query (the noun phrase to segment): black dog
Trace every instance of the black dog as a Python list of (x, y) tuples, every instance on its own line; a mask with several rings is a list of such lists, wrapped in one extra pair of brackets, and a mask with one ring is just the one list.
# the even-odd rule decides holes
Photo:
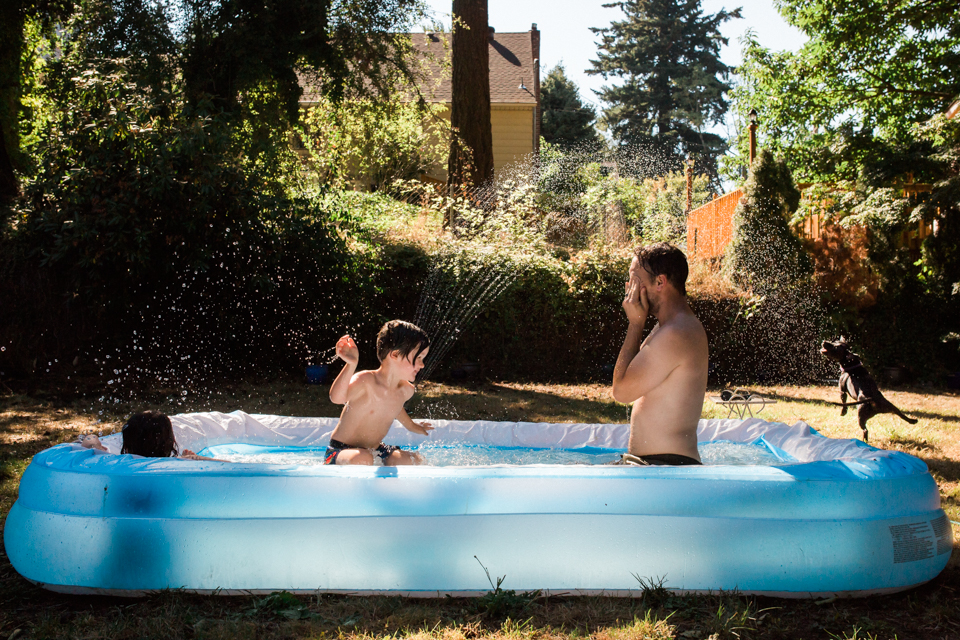
[[(868, 440), (867, 420), (880, 413), (894, 413), (911, 424), (916, 424), (919, 420), (908, 417), (882, 395), (875, 381), (866, 369), (859, 357), (850, 351), (845, 338), (841, 336), (837, 342), (823, 341), (821, 351), (827, 358), (838, 362), (841, 368), (839, 383), (842, 410), (840, 415), (845, 415), (848, 406), (859, 405), (858, 414), (859, 425), (863, 432), (864, 443)], [(858, 400), (847, 404), (847, 394)]]

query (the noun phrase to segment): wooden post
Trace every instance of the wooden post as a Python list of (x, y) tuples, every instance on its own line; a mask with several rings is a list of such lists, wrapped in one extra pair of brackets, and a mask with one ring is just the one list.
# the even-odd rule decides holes
[(750, 120), (749, 131), (749, 161), (752, 166), (752, 164), (756, 155), (756, 140), (757, 120), (758, 112), (752, 108), (748, 115)]
[(692, 209), (692, 198), (693, 178), (694, 160), (692, 155), (688, 154), (686, 161), (686, 207), (685, 212), (688, 216)]

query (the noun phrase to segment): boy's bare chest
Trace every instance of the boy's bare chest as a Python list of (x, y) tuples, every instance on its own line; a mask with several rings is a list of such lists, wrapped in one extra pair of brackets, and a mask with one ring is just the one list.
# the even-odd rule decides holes
[(401, 405), (408, 400), (411, 395), (404, 387), (392, 387), (376, 386), (370, 390), (370, 400), (375, 404), (386, 407), (399, 404)]

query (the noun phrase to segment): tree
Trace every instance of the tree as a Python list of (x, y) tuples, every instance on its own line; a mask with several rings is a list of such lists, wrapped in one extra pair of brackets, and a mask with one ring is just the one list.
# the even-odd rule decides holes
[[(46, 353), (59, 357), (85, 343), (92, 353), (117, 347), (127, 364), (117, 366), (132, 373), (146, 361), (151, 373), (176, 372), (193, 375), (176, 362), (201, 363), (197, 376), (231, 369), (229, 353), (244, 353), (247, 359), (303, 361), (307, 336), (321, 333), (330, 320), (301, 300), (345, 300), (357, 314), (345, 322), (363, 321), (361, 298), (368, 279), (330, 222), (339, 209), (303, 190), (300, 163), (290, 147), (290, 125), (298, 116), (296, 70), (311, 66), (320, 81), (311, 87), (330, 101), (341, 96), (386, 91), (392, 78), (405, 73), (407, 44), (395, 31), (405, 31), (419, 0), (278, 0), (267, 4), (241, 0), (84, 0), (33, 56), (22, 102), (44, 111), (19, 126), (29, 133), (33, 173), (24, 177), (23, 196), (13, 203), (16, 223), (0, 219), (0, 285), (2, 341), (10, 346), (0, 359), (27, 363)], [(177, 335), (184, 326), (205, 327), (194, 336)], [(318, 16), (325, 11), (321, 25), (298, 23)]]
[[(798, 179), (806, 181), (854, 179), (863, 163), (888, 151), (883, 145), (891, 143), (903, 146), (916, 139), (914, 125), (944, 111), (960, 93), (960, 14), (951, 0), (858, 0), (842, 3), (819, 0), (784, 0), (778, 5), (786, 20), (810, 38), (798, 52), (774, 52), (762, 47), (750, 33), (744, 42), (741, 82), (733, 93), (735, 111), (742, 120), (751, 109), (757, 109), (765, 144), (787, 158)], [(733, 177), (745, 163), (748, 135), (742, 129), (738, 141), (738, 157), (726, 171)]]
[(45, 28), (56, 20), (69, 14), (73, 7), (72, 0), (4, 0), (0, 5), (0, 204), (19, 195), (19, 183), (15, 170), (22, 169), (23, 162), (21, 158), (19, 124), (21, 105), (21, 64), (24, 54), (26, 24), (28, 20), (38, 20)]
[(389, 100), (366, 100), (345, 99), (337, 103), (325, 98), (312, 107), (304, 118), (303, 138), (310, 155), (308, 169), (321, 183), (338, 190), (357, 185), (379, 189), (391, 189), (396, 180), (414, 180), (446, 161), (449, 148), (449, 124), (442, 114), (446, 107), (439, 104), (429, 105), (425, 111), (412, 102), (405, 101), (406, 96), (398, 94)]
[(626, 20), (613, 22), (609, 28), (592, 28), (593, 32), (601, 36), (597, 60), (591, 61), (593, 66), (587, 73), (601, 75), (604, 79), (617, 78), (624, 80), (622, 84), (604, 87), (598, 94), (607, 105), (601, 117), (620, 144), (638, 143), (652, 147), (665, 156), (667, 168), (679, 170), (684, 154), (695, 153), (704, 172), (716, 176), (716, 158), (726, 150), (726, 142), (718, 135), (707, 132), (704, 128), (721, 122), (728, 108), (728, 102), (724, 94), (731, 88), (726, 80), (732, 69), (719, 60), (720, 46), (728, 41), (720, 35), (719, 26), (730, 19), (740, 17), (740, 9), (708, 15), (702, 13), (699, 0), (625, 0), (604, 5), (619, 8), (626, 14)]
[(458, 135), (452, 136), (448, 164), (448, 185), (455, 189), (470, 185), (481, 186), (493, 178), (493, 162), (489, 76), (489, 36), (487, 0), (453, 0), (452, 81), (451, 125)]
[[(960, 225), (960, 184), (957, 161), (960, 144), (960, 126), (941, 115), (960, 92), (960, 17), (955, 4), (942, 0), (858, 0), (849, 3), (785, 0), (779, 5), (785, 18), (810, 38), (798, 53), (773, 52), (760, 46), (752, 36), (745, 38), (741, 83), (733, 92), (735, 109), (741, 117), (751, 109), (758, 110), (764, 146), (785, 158), (797, 179), (817, 183), (797, 216), (817, 213), (844, 226), (861, 225), (869, 230), (871, 267), (880, 277), (881, 292), (896, 297), (921, 290), (948, 299), (960, 277), (960, 254), (953, 250)], [(904, 232), (915, 228), (922, 222), (938, 230), (924, 240), (921, 261), (901, 241)], [(900, 187), (911, 180), (932, 185), (930, 192), (911, 199)], [(734, 176), (746, 156), (747, 132), (740, 132), (738, 155), (726, 169)]]
[(273, 109), (261, 117), (288, 125), (298, 122), (302, 80), (311, 85), (311, 89), (337, 101), (345, 95), (385, 97), (401, 84), (409, 85), (417, 74), (407, 33), (426, 14), (422, 0), (281, 0), (266, 3), (256, 0), (224, 0), (212, 3), (195, 0), (98, 0), (84, 5), (73, 38), (88, 58), (133, 58), (134, 64), (127, 67), (138, 83), (156, 88), (158, 83), (176, 80), (191, 106), (206, 102), (217, 110), (241, 114), (244, 96), (253, 92), (272, 96)]
[(809, 258), (788, 223), (799, 205), (801, 196), (784, 161), (775, 158), (769, 150), (764, 149), (756, 156), (744, 188), (744, 194), (735, 210), (733, 239), (727, 250), (727, 267), (733, 279), (738, 285), (751, 289), (758, 295), (764, 295), (793, 285), (812, 272)]
[(819, 352), (819, 339), (830, 329), (820, 294), (812, 280), (813, 269), (810, 258), (790, 227), (791, 216), (797, 209), (801, 196), (784, 161), (775, 157), (768, 149), (762, 149), (755, 159), (744, 187), (744, 193), (734, 213), (733, 240), (728, 246), (724, 266), (733, 281), (751, 295), (743, 303), (740, 316), (743, 320), (727, 339), (739, 345), (742, 366), (762, 380), (823, 379), (824, 361)]
[(542, 122), (541, 135), (546, 142), (568, 146), (583, 145), (590, 145), (598, 142), (598, 137), (593, 125), (597, 115), (593, 107), (582, 101), (576, 84), (567, 78), (563, 65), (558, 63), (547, 75), (541, 86), (541, 96)]

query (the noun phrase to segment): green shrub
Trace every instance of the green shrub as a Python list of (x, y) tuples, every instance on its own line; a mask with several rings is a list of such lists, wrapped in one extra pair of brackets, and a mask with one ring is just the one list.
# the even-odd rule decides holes
[(776, 159), (770, 151), (762, 150), (753, 163), (750, 174), (744, 186), (744, 193), (734, 214), (733, 240), (727, 248), (726, 267), (735, 283), (760, 295), (765, 295), (780, 288), (789, 287), (803, 280), (813, 272), (810, 260), (788, 222), (799, 205), (801, 196), (784, 161)]
[(331, 225), (331, 212), (299, 192), (296, 184), (284, 179), (295, 160), (279, 134), (251, 138), (246, 126), (217, 112), (188, 107), (175, 95), (152, 95), (130, 81), (120, 60), (105, 74), (104, 65), (82, 69), (65, 83), (63, 110), (41, 145), (37, 175), (27, 183), (24, 196), (3, 234), (3, 285), (13, 292), (35, 286), (36, 290), (3, 307), (7, 367), (31, 370), (33, 360), (113, 358), (106, 370), (114, 380), (137, 377), (188, 380), (297, 366), (332, 338), (337, 326), (361, 326), (367, 319), (364, 300), (370, 273)]
[[(626, 331), (626, 323), (621, 307), (623, 285), (632, 254), (600, 247), (566, 254), (497, 258), (494, 250), (492, 262), (515, 277), (508, 288), (481, 308), (472, 324), (463, 327), (451, 349), (437, 366), (433, 376), (442, 378), (461, 362), (478, 362), (485, 377), (532, 380), (609, 380)], [(720, 382), (748, 382), (783, 380), (799, 381), (820, 380), (828, 375), (818, 351), (822, 328), (814, 322), (793, 323), (789, 332), (783, 332), (783, 308), (760, 304), (750, 313), (744, 297), (732, 291), (722, 295), (706, 295), (691, 289), (688, 300), (705, 327), (710, 343), (710, 356)], [(384, 266), (377, 279), (386, 316), (415, 319), (418, 315), (419, 292), (429, 287), (428, 280), (435, 277), (433, 256), (419, 246), (404, 245), (386, 248), (380, 256)], [(817, 317), (810, 307), (819, 301), (809, 299), (799, 302), (799, 317)], [(496, 267), (482, 266), (495, 278)]]
[[(538, 181), (537, 206), (542, 210), (555, 213), (554, 226), (571, 228), (570, 219), (579, 221), (580, 236), (591, 236), (607, 234), (610, 216), (621, 216), (623, 224), (634, 240), (648, 242), (666, 241), (684, 245), (686, 240), (686, 176), (681, 172), (669, 173), (659, 178), (636, 177), (625, 171), (621, 175), (612, 165), (630, 167), (634, 158), (624, 158), (620, 164), (614, 154), (612, 163), (595, 149), (565, 149), (542, 142)], [(700, 174), (693, 179), (691, 205), (695, 209), (710, 199), (709, 178)], [(581, 248), (587, 244), (586, 237), (580, 237), (569, 243)]]
[(398, 93), (393, 100), (374, 100), (346, 99), (338, 103), (322, 98), (307, 109), (299, 135), (309, 153), (307, 167), (317, 183), (325, 188), (342, 189), (353, 185), (388, 190), (394, 181), (416, 179), (445, 164), (451, 136), (449, 122), (442, 117), (443, 104), (419, 106), (414, 102), (404, 102)]

